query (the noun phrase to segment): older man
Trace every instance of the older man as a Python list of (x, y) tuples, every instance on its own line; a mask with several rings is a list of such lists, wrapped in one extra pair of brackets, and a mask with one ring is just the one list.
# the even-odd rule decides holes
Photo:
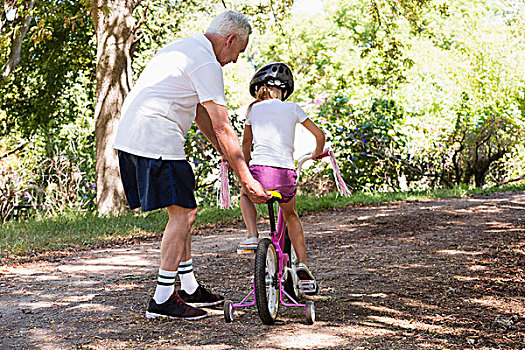
[[(121, 175), (128, 202), (132, 209), (141, 207), (144, 212), (160, 208), (167, 208), (169, 220), (164, 231), (161, 246), (161, 260), (155, 293), (148, 306), (146, 317), (168, 317), (188, 319), (198, 319), (206, 316), (206, 311), (197, 308), (221, 304), (224, 298), (207, 290), (196, 281), (193, 271), (191, 256), (191, 228), (197, 212), (197, 206), (194, 195), (195, 178), (184, 152), (184, 137), (194, 121), (220, 154), (226, 158), (239, 179), (244, 190), (256, 204), (264, 202), (269, 198), (263, 188), (251, 175), (244, 161), (238, 138), (228, 118), (224, 89), (222, 67), (230, 62), (235, 62), (248, 45), (251, 28), (246, 16), (234, 11), (227, 11), (215, 17), (205, 34), (198, 33), (190, 37), (176, 40), (159, 51), (149, 62), (124, 102), (114, 147), (118, 149)], [(176, 291), (173, 285), (178, 272), (181, 282), (181, 290)]]

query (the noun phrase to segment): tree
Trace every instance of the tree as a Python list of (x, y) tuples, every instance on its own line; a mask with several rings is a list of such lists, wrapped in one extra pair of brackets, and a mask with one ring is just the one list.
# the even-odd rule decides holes
[(112, 145), (117, 123), (120, 118), (120, 108), (132, 84), (132, 78), (131, 65), (133, 44), (135, 43), (138, 24), (133, 16), (133, 12), (138, 3), (131, 0), (98, 0), (90, 10), (97, 40), (96, 75), (95, 131), (96, 143), (96, 169), (97, 203), (99, 213), (106, 214), (117, 211), (125, 205), (125, 198), (119, 175), (118, 159)]
[[(98, 210), (103, 214), (117, 211), (124, 206), (125, 201), (119, 178), (118, 163), (112, 147), (112, 140), (116, 125), (120, 117), (120, 108), (132, 84), (133, 77), (132, 66), (136, 45), (139, 41), (141, 24), (156, 20), (150, 14), (149, 10), (154, 9), (171, 13), (173, 17), (178, 19), (193, 11), (193, 6), (211, 17), (215, 11), (215, 7), (237, 9), (251, 17), (257, 28), (269, 28), (273, 31), (284, 35), (289, 44), (291, 33), (286, 33), (282, 25), (292, 4), (291, 0), (276, 3), (271, 1), (261, 4), (255, 1), (194, 0), (169, 2), (154, 0), (146, 2), (142, 0), (84, 0), (70, 2), (74, 4), (83, 4), (89, 11), (97, 40), (96, 57), (96, 81), (95, 114), (97, 193)], [(390, 19), (400, 16), (406, 18), (417, 31), (421, 24), (418, 20), (429, 0), (407, 0), (396, 2), (384, 0), (355, 1), (368, 8), (372, 16), (370, 27), (386, 32), (397, 24)], [(45, 18), (46, 8), (48, 13), (57, 13), (64, 3), (60, 2), (53, 7), (54, 2), (35, 0), (33, 13), (40, 11)], [(390, 44), (390, 52), (394, 55), (398, 55), (398, 43), (394, 41), (386, 42)], [(45, 34), (45, 22), (38, 21), (36, 27)], [(329, 74), (328, 70), (324, 73), (324, 67), (327, 63), (316, 66), (321, 74)], [(322, 44), (315, 48), (316, 55), (323, 55)], [(1, 38), (7, 38), (6, 32), (1, 32)], [(333, 83), (344, 83), (344, 79)], [(27, 4), (32, 4), (31, 0), (26, 0)], [(309, 65), (308, 59), (302, 62)], [(280, 58), (275, 54), (274, 59)]]

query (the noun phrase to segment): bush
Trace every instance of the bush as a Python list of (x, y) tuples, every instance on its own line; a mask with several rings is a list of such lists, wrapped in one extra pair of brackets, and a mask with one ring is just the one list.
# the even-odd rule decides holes
[[(49, 134), (37, 134), (30, 140), (11, 139), (2, 139), (2, 150), (4, 155), (0, 160), (0, 192), (2, 199), (2, 204), (0, 208), (0, 219), (4, 222), (8, 220), (17, 220), (32, 215), (44, 216), (63, 212), (67, 208), (94, 211), (96, 195), (95, 189), (94, 144), (94, 135), (91, 124), (93, 120), (81, 118), (76, 123), (68, 125), (56, 130), (49, 130)], [(18, 142), (18, 146), (12, 147), (13, 142)]]
[[(351, 187), (361, 189), (365, 188), (373, 190), (389, 190), (399, 188), (399, 177), (404, 174), (400, 163), (393, 158), (397, 155), (401, 154), (406, 142), (406, 136), (396, 132), (395, 125), (399, 123), (403, 116), (403, 111), (393, 100), (376, 98), (358, 103), (351, 101), (348, 91), (334, 95), (321, 104), (317, 114), (313, 119), (327, 134), (327, 139), (331, 144), (339, 164), (343, 178)], [(327, 168), (324, 173), (331, 171)]]

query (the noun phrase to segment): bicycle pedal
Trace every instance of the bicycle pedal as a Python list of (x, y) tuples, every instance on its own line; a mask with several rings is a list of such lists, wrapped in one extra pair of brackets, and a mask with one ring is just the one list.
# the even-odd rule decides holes
[(312, 280), (299, 280), (298, 282), (298, 286), (299, 290), (303, 293), (314, 293), (316, 290), (316, 282)]
[(244, 255), (251, 254), (255, 253), (255, 250), (249, 249), (237, 249), (237, 254), (240, 255)]

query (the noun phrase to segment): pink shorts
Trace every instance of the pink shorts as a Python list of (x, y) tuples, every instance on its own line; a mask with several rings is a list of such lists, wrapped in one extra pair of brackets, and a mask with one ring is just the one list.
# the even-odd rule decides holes
[(278, 202), (283, 203), (287, 203), (292, 200), (296, 193), (296, 183), (297, 175), (295, 170), (291, 169), (287, 169), (268, 166), (256, 165), (251, 165), (249, 169), (253, 177), (258, 181), (259, 181), (265, 190), (274, 190), (280, 192), (283, 198)]

